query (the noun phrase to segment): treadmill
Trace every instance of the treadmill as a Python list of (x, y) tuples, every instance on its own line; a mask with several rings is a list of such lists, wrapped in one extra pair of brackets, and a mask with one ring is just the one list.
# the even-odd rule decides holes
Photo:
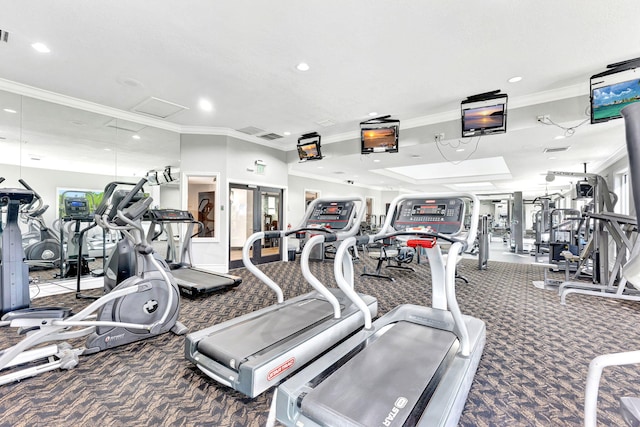
[[(338, 288), (327, 289), (309, 270), (309, 257), (316, 246), (331, 242), (339, 242), (358, 233), (366, 206), (363, 197), (317, 198), (308, 206), (301, 224), (292, 230), (258, 232), (249, 237), (243, 247), (243, 261), (247, 269), (273, 290), (277, 297), (277, 304), (256, 311), (188, 335), (186, 339), (185, 357), (196, 365), (207, 376), (252, 398), (273, 386), (352, 334), (364, 325), (364, 311), (369, 316), (377, 316), (377, 300), (371, 296), (358, 294), (358, 306)], [(291, 235), (305, 240), (300, 259), (302, 274), (315, 291), (284, 301), (281, 288), (251, 262), (250, 251), (255, 241), (265, 238), (285, 238)]]
[[(149, 213), (151, 221), (151, 228), (148, 234), (149, 245), (153, 239), (158, 237), (162, 230), (166, 232), (168, 241), (167, 262), (179, 288), (180, 294), (189, 298), (194, 298), (224, 289), (236, 287), (242, 283), (242, 277), (195, 268), (191, 263), (191, 241), (194, 235), (194, 227), (197, 223), (202, 227), (200, 222), (194, 219), (193, 215), (188, 211), (172, 209), (151, 209)], [(173, 240), (173, 229), (172, 224), (182, 224), (187, 224), (187, 228), (182, 245), (179, 262), (175, 262), (177, 252)], [(156, 231), (156, 225), (160, 225), (161, 231)]]
[[(458, 255), (469, 245), (473, 244), (477, 230), (479, 207), (478, 199), (470, 194), (400, 195), (391, 203), (384, 226), (377, 235), (346, 239), (338, 249), (338, 257), (347, 259), (348, 247), (397, 237), (418, 240), (427, 253), (431, 269), (433, 294), (431, 308), (409, 304), (397, 307), (372, 323), (367, 313), (364, 328), (280, 385), (274, 398), (277, 420), (288, 426), (456, 426), (461, 414), (485, 344), (485, 325), (483, 321), (461, 313), (455, 297), (455, 269)], [(471, 199), (473, 206), (470, 231), (463, 235), (466, 199)], [(442, 241), (450, 245), (448, 255), (443, 256), (440, 245)], [(353, 274), (349, 269), (335, 274)], [(340, 287), (348, 282), (337, 278)]]

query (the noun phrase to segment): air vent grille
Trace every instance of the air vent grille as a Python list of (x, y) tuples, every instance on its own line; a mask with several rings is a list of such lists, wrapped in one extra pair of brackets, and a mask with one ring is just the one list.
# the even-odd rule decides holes
[(268, 134), (259, 135), (260, 138), (271, 141), (272, 140), (283, 138), (282, 136), (274, 133), (266, 133)]
[(317, 121), (316, 123), (321, 126), (325, 127), (329, 127), (334, 125), (337, 124), (333, 121), (329, 119), (324, 119), (326, 120)]
[(244, 133), (250, 135), (254, 135), (265, 132), (265, 130), (256, 127), (250, 126), (236, 130), (239, 132)]
[(544, 153), (554, 153), (563, 152), (569, 150), (570, 147), (568, 146), (566, 147), (549, 148), (545, 148), (544, 151)]
[(4, 42), (8, 42), (9, 34), (8, 32), (0, 29), (0, 41)]
[(153, 117), (165, 119), (181, 111), (187, 110), (190, 108), (171, 102), (154, 97), (150, 97), (133, 108), (132, 107), (131, 111)]

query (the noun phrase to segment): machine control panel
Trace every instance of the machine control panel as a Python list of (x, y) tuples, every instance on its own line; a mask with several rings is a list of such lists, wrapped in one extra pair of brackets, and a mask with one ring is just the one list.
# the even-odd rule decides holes
[(65, 218), (73, 220), (81, 219), (85, 219), (89, 221), (93, 220), (92, 213), (90, 208), (89, 201), (84, 197), (64, 197), (64, 208)]
[(152, 220), (159, 222), (193, 222), (194, 218), (191, 212), (183, 210), (169, 209), (153, 209), (149, 211)]
[(416, 230), (445, 234), (457, 234), (462, 230), (464, 221), (465, 207), (464, 200), (459, 198), (443, 198), (441, 199), (407, 199), (398, 205), (396, 217), (392, 225), (397, 231), (409, 231)]
[(344, 202), (319, 202), (315, 207), (306, 224), (311, 227), (315, 226), (328, 228), (336, 230), (341, 230), (347, 227), (350, 223), (355, 205), (355, 203), (351, 201)]

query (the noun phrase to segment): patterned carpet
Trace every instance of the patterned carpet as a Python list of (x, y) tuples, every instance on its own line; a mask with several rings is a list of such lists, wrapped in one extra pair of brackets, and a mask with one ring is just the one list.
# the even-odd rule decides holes
[[(535, 288), (531, 281), (542, 280), (543, 269), (529, 265), (489, 262), (489, 270), (479, 271), (474, 260), (462, 260), (459, 272), (470, 280), (470, 285), (458, 281), (457, 292), (462, 311), (484, 320), (487, 326), (487, 343), (459, 425), (464, 426), (580, 426), (583, 419), (584, 385), (589, 361), (599, 354), (640, 348), (640, 308), (639, 304), (578, 295), (570, 295), (565, 306), (561, 306), (556, 292)], [(2, 387), (0, 395), (0, 426), (54, 426), (67, 425), (90, 426), (265, 426), (273, 390), (252, 400), (209, 380), (183, 358), (183, 337), (170, 334), (81, 358), (79, 366), (69, 371), (55, 371)], [(243, 268), (232, 272), (245, 280), (238, 288), (195, 300), (183, 299), (180, 320), (193, 331), (274, 303), (274, 295)], [(429, 266), (413, 264), (417, 272), (389, 270), (396, 282), (364, 277), (357, 281), (358, 289), (379, 298), (379, 315), (402, 303), (430, 304)], [(638, 367), (605, 369), (599, 400), (599, 421), (601, 425), (625, 425), (618, 413), (618, 395), (640, 395)], [(310, 288), (302, 282), (297, 263), (270, 263), (261, 268), (282, 285), (286, 297), (305, 292)], [(37, 299), (37, 305), (66, 305), (77, 310), (88, 303), (67, 294)], [(330, 263), (312, 263), (312, 269), (323, 282), (333, 284)], [(3, 347), (16, 341), (15, 332), (7, 328), (0, 331)], [(374, 268), (372, 260), (364, 258), (356, 267), (360, 271), (365, 263), (368, 271)]]

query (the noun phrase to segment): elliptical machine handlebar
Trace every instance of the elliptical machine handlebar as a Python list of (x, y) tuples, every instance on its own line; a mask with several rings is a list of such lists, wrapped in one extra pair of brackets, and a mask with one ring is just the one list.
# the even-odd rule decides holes
[(117, 211), (121, 210), (129, 204), (137, 193), (142, 190), (144, 185), (147, 181), (147, 179), (146, 178), (142, 178), (129, 192), (121, 201), (117, 207), (116, 206)]
[(26, 206), (24, 208), (22, 212), (25, 214), (29, 215), (35, 212), (40, 210), (43, 206), (43, 200), (41, 196), (28, 184), (22, 179), (18, 179), (18, 182), (26, 189), (33, 192), (34, 197), (32, 201)]

